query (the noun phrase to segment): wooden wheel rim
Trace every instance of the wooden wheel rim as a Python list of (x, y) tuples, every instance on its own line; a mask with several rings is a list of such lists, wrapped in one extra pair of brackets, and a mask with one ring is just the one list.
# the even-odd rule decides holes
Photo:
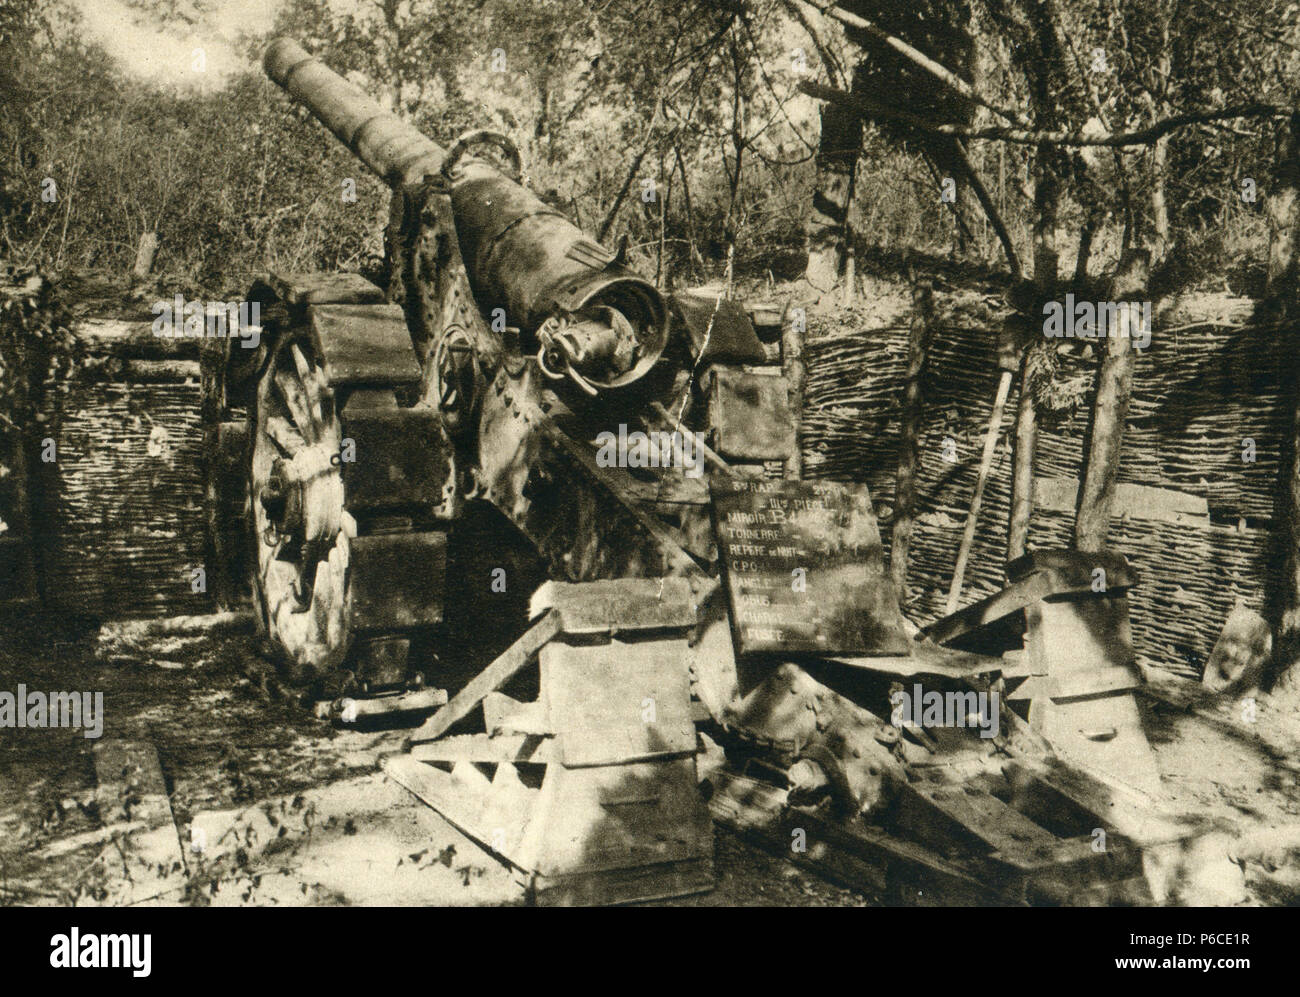
[[(343, 439), (332, 393), (305, 340), (290, 340), (280, 347), (258, 385), (250, 469), (251, 516), (257, 553), (254, 588), (263, 627), (278, 651), (293, 665), (324, 674), (342, 665), (350, 644), (350, 537), (355, 536), (355, 524), (344, 508), (342, 475), (338, 457)], [(280, 476), (296, 483), (302, 497), (300, 514), (284, 533), (262, 499), (278, 463)]]

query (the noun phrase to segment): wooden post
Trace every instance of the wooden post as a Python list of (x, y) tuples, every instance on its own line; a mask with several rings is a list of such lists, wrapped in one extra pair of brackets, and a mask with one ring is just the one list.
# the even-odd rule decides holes
[(921, 383), (932, 335), (933, 284), (930, 280), (913, 282), (913, 304), (909, 335), (908, 362), (901, 411), (900, 441), (895, 503), (891, 532), (890, 569), (892, 583), (900, 603), (906, 604), (908, 600), (906, 581), (910, 543), (914, 527), (919, 426), (922, 404)]
[[(1013, 462), (1006, 558), (1009, 563), (1026, 552), (1033, 507), (1033, 467), (1037, 444), (1037, 426), (1036, 413), (1029, 388), (1029, 366), (1035, 345), (1024, 351), (1020, 367), (1019, 395), (1013, 442)], [(1040, 146), (1035, 187), (1035, 218), (1033, 234), (1033, 281), (1035, 293), (1034, 307), (1030, 311), (1029, 322), (1041, 321), (1041, 304), (1054, 298), (1058, 290), (1060, 257), (1056, 239), (1056, 225), (1059, 209), (1060, 185), (1053, 172), (1051, 155)]]
[(204, 551), (211, 594), (215, 605), (221, 609), (234, 608), (238, 598), (238, 583), (231, 575), (229, 544), (224, 542), (224, 533), (231, 525), (222, 521), (219, 466), (219, 440), (220, 424), (226, 401), (224, 372), (230, 340), (226, 338), (199, 339), (200, 357), (200, 421), (203, 437), (204, 469)]
[[(1300, 660), (1300, 371), (1294, 363), (1282, 363), (1282, 397), (1287, 408), (1286, 436), (1283, 440), (1272, 527), (1274, 552), (1282, 566), (1266, 580), (1270, 590), (1266, 603), (1270, 620), (1276, 620), (1270, 676), (1292, 685), (1296, 680), (1295, 662)], [(1300, 348), (1300, 328), (1296, 327), (1297, 300), (1300, 296), (1296, 278), (1296, 242), (1300, 234), (1300, 115), (1284, 126), (1275, 188), (1264, 200), (1270, 223), (1270, 241), (1267, 267), (1268, 293), (1273, 297), (1279, 317), (1289, 319), (1281, 324), (1279, 335), (1289, 342), (1280, 355), (1293, 357)]]
[(1033, 507), (1033, 466), (1037, 443), (1037, 429), (1036, 412), (1029, 388), (1029, 368), (1031, 348), (1025, 351), (1021, 364), (1018, 403), (1013, 442), (1013, 465), (1006, 561), (1012, 561), (1025, 554)]
[(1270, 237), (1266, 272), (1267, 276), (1266, 293), (1271, 295), (1292, 292), (1295, 278), (1297, 226), (1300, 221), (1300, 114), (1282, 126), (1275, 186), (1264, 198), (1264, 210), (1269, 223)]
[(806, 315), (801, 310), (797, 315), (788, 306), (781, 320), (783, 372), (787, 387), (788, 403), (794, 430), (794, 446), (786, 465), (785, 478), (792, 480), (801, 480), (803, 475), (802, 450), (802, 417), (806, 372), (803, 354), (806, 329)]
[(153, 266), (155, 256), (158, 246), (158, 238), (156, 232), (149, 231), (142, 234), (139, 242), (131, 276), (134, 281), (141, 281), (147, 278)]
[(994, 456), (1002, 418), (1012, 379), (1012, 372), (1004, 370), (1000, 374), (998, 388), (986, 433), (984, 447), (977, 475), (975, 488), (958, 552), (947, 600), (945, 612), (949, 615), (957, 611), (961, 593), (966, 565), (973, 542), (983, 493)]
[(842, 307), (848, 309), (854, 305), (856, 279), (855, 254), (851, 234), (846, 234), (845, 239), (846, 246), (845, 253), (845, 285), (842, 300)]
[[(1129, 328), (1125, 328), (1122, 335), (1108, 334), (1099, 365), (1092, 416), (1086, 442), (1087, 462), (1076, 511), (1075, 544), (1080, 551), (1099, 551), (1105, 548), (1131, 392), (1135, 357)], [(1111, 283), (1110, 301), (1132, 301), (1137, 293), (1144, 293), (1149, 277), (1150, 251), (1132, 250), (1121, 262)]]

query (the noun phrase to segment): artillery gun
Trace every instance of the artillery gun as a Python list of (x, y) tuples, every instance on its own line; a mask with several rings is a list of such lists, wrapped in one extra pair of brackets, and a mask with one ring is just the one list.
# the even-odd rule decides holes
[[(933, 736), (890, 717), (897, 680), (924, 678), (931, 689), (1005, 691), (1028, 678), (1040, 704), (1072, 690), (1002, 657), (949, 649), (909, 631), (883, 569), (879, 534), (865, 488), (775, 482), (795, 452), (784, 382), (743, 311), (728, 301), (664, 295), (522, 185), (520, 155), (506, 136), (474, 131), (445, 150), (374, 103), (288, 39), (266, 50), (265, 71), (393, 189), (384, 290), (354, 274), (277, 275), (253, 287), (264, 321), (257, 349), (229, 349), (218, 375), (225, 387), (220, 449), (244, 469), (242, 495), (226, 508), (242, 509), (254, 600), (264, 633), (282, 661), (373, 712), (440, 706), (391, 773), (506, 861), (551, 877), (557, 897), (631, 900), (708, 888), (711, 839), (695, 785), (696, 721), (724, 744), (728, 761), (711, 774), (713, 816), (789, 854), (792, 840), (817, 839), (793, 857), (904, 902), (1021, 903), (1141, 896), (1141, 807), (1099, 855), (1086, 835), (1115, 821), (1117, 791), (1058, 764), (1043, 737), (993, 697), (995, 738)], [(494, 507), (536, 552), (551, 582), (516, 642), (450, 699), (423, 672), (444, 634), (449, 540), (478, 504)], [(1027, 564), (1015, 586), (932, 627), (947, 644), (1004, 619), (1029, 619), (1028, 649), (1047, 599), (1078, 598), (1088, 568), (1070, 557)], [(464, 821), (449, 814), (480, 788), (477, 781), (453, 785), (427, 763), (537, 763), (551, 761), (540, 790), (505, 778), (506, 812), (536, 808), (563, 823), (548, 867), (542, 830), (475, 832), (475, 821), (504, 807), (482, 798)], [(785, 556), (780, 529), (788, 509), (803, 509), (814, 528), (788, 546), (812, 570), (824, 566), (820, 591), (799, 603), (818, 623), (796, 640), (776, 623), (783, 582), (749, 576), (748, 549)], [(637, 427), (707, 438), (708, 478), (647, 458), (612, 467), (595, 444), (604, 432), (622, 442)], [(540, 653), (546, 747), (525, 704), (487, 697)], [(1103, 688), (1088, 686), (1087, 698), (1128, 687), (1127, 610), (1121, 589), (1104, 609), (1120, 649)], [(645, 703), (638, 688), (651, 688), (663, 722), (606, 727)], [(444, 736), (481, 704), (486, 734)], [(486, 144), (504, 153), (504, 167), (471, 153)], [(216, 564), (242, 555), (218, 549)]]
[(248, 486), (253, 591), (264, 630), (280, 657), (300, 671), (331, 677), (343, 667), (372, 686), (401, 682), (411, 641), (441, 623), (446, 535), (469, 501), (491, 502), (529, 538), (559, 577), (573, 581), (624, 574), (701, 572), (665, 525), (653, 521), (598, 470), (558, 424), (573, 402), (587, 421), (618, 426), (672, 383), (656, 368), (668, 344), (668, 305), (657, 289), (518, 182), (470, 151), (486, 142), (505, 150), (518, 173), (519, 155), (506, 136), (471, 132), (446, 151), (372, 101), (288, 39), (279, 39), (264, 54), (267, 74), (307, 107), (393, 190), (386, 293), (355, 275), (299, 275), (262, 281), (249, 295), (262, 303), (264, 334), (256, 351), (229, 350), (225, 381), (228, 413), (248, 412)]

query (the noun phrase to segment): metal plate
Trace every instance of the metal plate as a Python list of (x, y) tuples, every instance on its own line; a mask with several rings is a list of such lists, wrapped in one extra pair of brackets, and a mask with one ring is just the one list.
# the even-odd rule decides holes
[(342, 411), (343, 435), (354, 443), (353, 460), (343, 462), (341, 466), (349, 510), (372, 510), (420, 506), (432, 508), (443, 505), (445, 488), (452, 483), (451, 448), (442, 431), (437, 414), (428, 407), (398, 408), (388, 392), (387, 405), (370, 403), (375, 400), (355, 393)]
[(331, 386), (368, 384), (388, 386), (415, 383), (420, 380), (421, 372), (402, 309), (395, 305), (340, 305), (314, 305), (308, 309), (315, 341)]
[(435, 624), (442, 621), (445, 585), (446, 535), (440, 532), (386, 534), (358, 537), (351, 540), (352, 624), (356, 631), (408, 628)]
[(767, 358), (749, 316), (741, 305), (734, 301), (687, 293), (679, 293), (670, 297), (675, 318), (684, 327), (690, 342), (691, 352), (697, 364), (704, 365), (717, 361), (737, 363), (763, 363)]
[(775, 372), (771, 375), (753, 373), (733, 368), (714, 366), (709, 395), (709, 424), (714, 436), (716, 450), (724, 457), (743, 461), (785, 460), (793, 454), (795, 441), (785, 379)]

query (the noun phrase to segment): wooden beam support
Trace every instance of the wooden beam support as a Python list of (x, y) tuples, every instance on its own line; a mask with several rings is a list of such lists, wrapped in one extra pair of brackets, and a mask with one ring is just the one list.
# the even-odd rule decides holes
[(471, 681), (449, 702), (412, 734), (409, 743), (415, 744), (436, 739), (471, 712), (487, 694), (496, 691), (523, 668), (542, 647), (561, 632), (562, 622), (559, 612), (549, 611), (544, 616)]

